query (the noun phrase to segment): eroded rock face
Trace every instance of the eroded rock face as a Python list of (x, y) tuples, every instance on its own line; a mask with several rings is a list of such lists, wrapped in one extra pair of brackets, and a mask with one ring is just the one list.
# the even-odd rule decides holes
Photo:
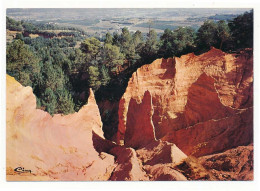
[(164, 164), (168, 164), (177, 165), (183, 161), (187, 157), (175, 144), (164, 141), (159, 140), (159, 141), (154, 142), (147, 145), (142, 148), (137, 150), (137, 155), (144, 165), (149, 165)]
[[(181, 180), (185, 180), (185, 177), (178, 172), (170, 168), (169, 166), (174, 166), (182, 162), (187, 157), (177, 146), (172, 143), (155, 139), (154, 130), (154, 126), (152, 120), (153, 108), (151, 96), (148, 90), (146, 91), (141, 103), (139, 105), (133, 98), (130, 102), (127, 117), (127, 127), (125, 135), (125, 142), (124, 146), (115, 146), (107, 152), (115, 156), (117, 165), (111, 177), (111, 180)], [(136, 115), (136, 111), (140, 112), (142, 115)], [(127, 147), (133, 147), (131, 148), (125, 148)]]
[[(168, 142), (155, 140), (152, 118), (153, 109), (151, 96), (149, 92), (146, 92), (143, 100), (139, 105), (134, 99), (131, 106), (133, 112), (137, 110), (142, 110), (144, 115), (139, 117), (132, 116), (132, 120), (129, 120), (129, 133), (127, 133), (129, 146), (140, 148), (137, 152), (132, 148), (117, 145), (109, 140), (104, 139), (102, 129), (101, 131), (102, 123), (93, 93), (90, 89), (90, 95), (87, 104), (77, 113), (64, 116), (58, 115), (51, 116), (46, 112), (36, 109), (36, 100), (30, 87), (24, 87), (17, 82), (14, 78), (7, 76), (7, 142), (7, 180), (27, 180), (31, 181), (48, 180), (136, 180), (183, 180), (186, 178), (170, 167), (175, 165), (185, 159), (186, 155), (173, 144)], [(21, 167), (32, 172), (15, 172), (16, 167)], [(139, 133), (137, 127), (142, 127), (145, 137)], [(137, 126), (140, 120), (146, 123), (142, 126)], [(164, 168), (163, 165), (169, 165)], [(130, 113), (128, 118), (131, 119)]]
[[(131, 147), (136, 149), (156, 141), (154, 131), (154, 126), (152, 121), (153, 109), (151, 96), (149, 92), (150, 91), (146, 91), (143, 98), (141, 103), (139, 104), (137, 103), (135, 99), (131, 99), (129, 105), (128, 109), (129, 108), (127, 116), (126, 128), (125, 137), (124, 142), (125, 140), (125, 146)], [(136, 112), (141, 113), (138, 115), (136, 115)]]
[(147, 180), (149, 180), (148, 176), (142, 168), (142, 164), (140, 160), (137, 158), (135, 150), (132, 148), (127, 148), (119, 146), (111, 149), (110, 152), (111, 153), (116, 156), (116, 161), (117, 165), (113, 172), (111, 177), (110, 180), (118, 181), (129, 180), (137, 181), (142, 180), (142, 181)]
[[(200, 156), (222, 151), (237, 146), (246, 145), (252, 142), (253, 132), (253, 126), (252, 122), (253, 112), (252, 106), (253, 94), (253, 63), (252, 50), (246, 50), (238, 54), (228, 54), (217, 49), (213, 48), (208, 52), (198, 56), (191, 54), (184, 55), (179, 58), (162, 59), (158, 59), (149, 65), (145, 65), (140, 68), (134, 73), (129, 81), (126, 91), (120, 101), (118, 114), (119, 116), (119, 123), (117, 135), (117, 143), (126, 139), (126, 134), (128, 127), (128, 114), (131, 109), (133, 100), (140, 104), (142, 101), (146, 91), (150, 92), (152, 99), (153, 113), (152, 120), (155, 132), (155, 138), (174, 143), (187, 155)], [(139, 116), (143, 114), (136, 109), (133, 115)]]
[(148, 165), (144, 166), (145, 172), (146, 170), (149, 175), (150, 173), (150, 180), (161, 181), (167, 181), (165, 180), (172, 181), (183, 181), (188, 179), (184, 176), (184, 175), (177, 171), (178, 170), (173, 169), (172, 165), (159, 164), (152, 166)]
[[(104, 139), (102, 129), (102, 124), (98, 108), (92, 90), (87, 104), (77, 113), (64, 116), (58, 115), (51, 116), (46, 112), (36, 109), (36, 100), (30, 87), (23, 87), (11, 77), (7, 75), (7, 101), (6, 114), (7, 130), (6, 134), (7, 150), (7, 180), (136, 180), (253, 180), (253, 146), (240, 146), (251, 144), (253, 136), (253, 87), (252, 54), (249, 50), (236, 54), (227, 54), (213, 48), (212, 50), (199, 56), (192, 54), (185, 55), (180, 58), (168, 59), (159, 59), (148, 65), (144, 65), (135, 72), (129, 81), (127, 89), (120, 102), (118, 114), (119, 118), (119, 125), (116, 137), (117, 143)], [(32, 172), (14, 172), (16, 167), (21, 167)]]
[(254, 146), (251, 145), (247, 146), (240, 146), (236, 148), (231, 149), (221, 153), (205, 156), (199, 158), (200, 163), (207, 169), (215, 176), (217, 180), (253, 180), (253, 147)]
[[(36, 99), (30, 87), (24, 87), (13, 78), (7, 75), (6, 79), (7, 83), (6, 95), (7, 99), (6, 114), (6, 144), (7, 154), (6, 158), (7, 176), (7, 180), (108, 180), (114, 168), (114, 156), (106, 153), (99, 154), (94, 148), (92, 140), (93, 132), (103, 140), (103, 133), (101, 128), (102, 124), (98, 108), (96, 104), (93, 92), (90, 89), (90, 95), (87, 104), (77, 113), (64, 116), (62, 115), (54, 115), (53, 117), (46, 112), (36, 109)], [(18, 167), (22, 167), (26, 170), (31, 170), (31, 173), (17, 173), (13, 171)]]
[(169, 164), (175, 165), (179, 163), (187, 157), (175, 144), (166, 141), (156, 140), (154, 127), (152, 119), (153, 112), (154, 112), (151, 95), (149, 91), (145, 91), (142, 101), (138, 104), (135, 99), (131, 99), (129, 104), (127, 116), (126, 129), (124, 140), (125, 142), (124, 146), (129, 147), (136, 149), (137, 155), (144, 165)]

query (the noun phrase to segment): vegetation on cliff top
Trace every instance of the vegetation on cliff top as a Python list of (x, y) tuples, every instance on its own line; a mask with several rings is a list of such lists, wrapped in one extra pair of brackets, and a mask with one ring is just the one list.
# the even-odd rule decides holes
[[(199, 54), (209, 50), (211, 46), (213, 46), (227, 52), (234, 51), (243, 48), (253, 48), (253, 11), (239, 15), (239, 16), (228, 22), (221, 20), (217, 22), (206, 20), (197, 31), (190, 27), (180, 27), (173, 30), (165, 29), (164, 33), (158, 39), (155, 31), (151, 29), (145, 37), (139, 30), (132, 34), (127, 28), (123, 28), (120, 34), (116, 33), (113, 34), (107, 33), (105, 39), (100, 39), (93, 37), (86, 38), (86, 33), (80, 30), (73, 28), (64, 28), (50, 24), (35, 24), (23, 21), (16, 21), (7, 17), (7, 29), (13, 31), (18, 31), (14, 40), (7, 44), (7, 73), (14, 77), (25, 86), (31, 86), (37, 98), (37, 102), (38, 106), (52, 114), (57, 113), (62, 113), (66, 114), (78, 111), (81, 106), (85, 104), (88, 96), (88, 88), (91, 87), (95, 92), (97, 101), (103, 100), (118, 101), (124, 93), (128, 80), (136, 69), (145, 64), (150, 63), (157, 58), (179, 56), (191, 52)], [(40, 35), (36, 38), (32, 38), (30, 34), (35, 34)], [(80, 46), (77, 46), (77, 42), (80, 42)]]

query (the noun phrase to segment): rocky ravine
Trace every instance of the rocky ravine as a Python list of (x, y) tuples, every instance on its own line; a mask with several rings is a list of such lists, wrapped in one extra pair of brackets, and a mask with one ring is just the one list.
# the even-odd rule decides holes
[[(67, 116), (57, 115), (51, 116), (46, 112), (36, 109), (36, 100), (30, 87), (24, 87), (7, 75), (6, 138), (7, 148), (6, 164), (7, 180), (249, 180), (253, 179), (253, 153), (252, 136), (253, 132), (252, 119), (252, 99), (253, 95), (252, 84), (252, 54), (250, 50), (237, 54), (226, 54), (217, 49), (213, 49), (207, 53), (197, 56), (191, 54), (169, 60), (159, 59), (149, 65), (145, 65), (138, 69), (129, 81), (127, 89), (120, 102), (119, 109), (119, 125), (116, 143), (103, 138), (101, 118), (92, 90), (87, 103), (79, 112)], [(16, 167), (21, 167), (32, 172), (15, 171)]]
[[(253, 137), (253, 61), (252, 50), (247, 50), (243, 51), (239, 54), (228, 54), (217, 49), (213, 48), (208, 52), (198, 56), (191, 53), (178, 58), (158, 59), (149, 65), (144, 65), (135, 72), (130, 79), (125, 93), (120, 101), (118, 114), (119, 116), (119, 123), (116, 141), (129, 145), (128, 140), (129, 140), (128, 129), (139, 128), (150, 125), (150, 121), (142, 120), (140, 116), (138, 122), (131, 122), (131, 115), (141, 116), (146, 113), (153, 112), (152, 119), (154, 131), (154, 138), (174, 143), (187, 155), (202, 156), (219, 152), (242, 145), (247, 145), (252, 143)], [(141, 103), (147, 91), (151, 94), (153, 111), (149, 108), (145, 112), (139, 109), (130, 107), (132, 102)], [(143, 138), (141, 142), (146, 142)]]

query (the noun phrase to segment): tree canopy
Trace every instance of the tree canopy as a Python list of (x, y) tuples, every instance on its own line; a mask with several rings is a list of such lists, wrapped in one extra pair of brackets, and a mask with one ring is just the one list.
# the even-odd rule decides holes
[(83, 52), (87, 54), (87, 56), (90, 60), (92, 59), (96, 59), (97, 55), (100, 53), (101, 43), (99, 40), (94, 37), (93, 37), (86, 39), (82, 42), (80, 47), (82, 51)]
[(244, 48), (253, 47), (253, 12), (252, 10), (249, 12), (247, 12), (235, 18), (234, 20), (230, 21), (228, 25), (231, 31), (232, 41), (234, 44), (234, 48)]
[[(96, 95), (97, 100), (103, 100), (118, 101), (123, 94), (129, 79), (134, 71), (141, 66), (145, 64), (149, 64), (157, 58), (166, 58), (183, 55), (192, 52), (199, 54), (209, 50), (212, 45), (224, 51), (235, 51), (244, 48), (253, 48), (253, 10), (238, 16), (232, 20), (228, 22), (221, 20), (217, 22), (210, 20), (206, 20), (197, 31), (191, 27), (187, 26), (178, 27), (173, 30), (166, 28), (162, 34), (157, 35), (156, 30), (149, 30), (148, 34), (143, 34), (138, 30), (134, 32), (130, 32), (128, 28), (124, 27), (120, 33), (112, 33), (107, 32), (103, 38), (99, 38), (92, 36), (85, 36), (86, 32), (71, 27), (63, 28), (59, 26), (43, 23), (35, 23), (23, 21), (16, 21), (8, 17), (6, 19), (7, 25), (7, 29), (19, 32), (11, 42), (7, 43), (6, 56), (7, 65), (6, 68), (8, 74), (15, 77), (21, 84), (31, 86), (37, 98), (37, 106), (52, 114), (57, 113), (71, 113), (78, 110), (86, 102), (88, 95), (88, 88), (92, 88)], [(45, 30), (62, 29), (67, 30), (56, 33), (52, 31)], [(38, 38), (31, 38), (30, 34), (39, 34)], [(113, 115), (109, 111), (107, 116)], [(110, 121), (110, 116), (106, 118)]]

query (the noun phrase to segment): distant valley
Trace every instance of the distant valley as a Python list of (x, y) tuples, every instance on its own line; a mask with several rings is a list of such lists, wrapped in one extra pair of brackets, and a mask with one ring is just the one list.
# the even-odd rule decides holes
[(106, 8), (102, 9), (7, 9), (7, 16), (17, 20), (23, 20), (35, 23), (46, 23), (55, 24), (63, 26), (72, 26), (78, 28), (87, 32), (88, 34), (102, 37), (108, 32), (112, 33), (116, 32), (120, 32), (122, 28), (127, 27), (131, 33), (139, 30), (143, 33), (148, 33), (150, 29), (154, 29), (158, 35), (162, 34), (166, 28), (173, 30), (181, 26), (190, 26), (195, 29), (197, 29), (202, 25), (205, 20), (213, 20), (215, 21), (224, 20), (228, 21), (236, 17), (237, 15), (249, 10), (251, 9), (177, 9), (109, 9)]

